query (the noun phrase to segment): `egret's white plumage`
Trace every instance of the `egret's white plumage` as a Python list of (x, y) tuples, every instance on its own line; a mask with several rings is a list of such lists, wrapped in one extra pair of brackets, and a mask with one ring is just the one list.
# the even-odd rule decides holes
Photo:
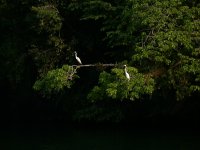
[(128, 72), (127, 71), (127, 67), (128, 66), (124, 65), (124, 69), (125, 75), (128, 80), (130, 80), (130, 76)]
[(75, 57), (79, 64), (83, 64), (82, 63), (80, 59), (77, 55), (77, 52), (75, 50), (74, 55), (75, 53)]

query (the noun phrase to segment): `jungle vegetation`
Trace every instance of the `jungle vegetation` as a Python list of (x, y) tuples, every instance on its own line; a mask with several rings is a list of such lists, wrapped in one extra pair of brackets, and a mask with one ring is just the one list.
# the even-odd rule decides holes
[[(191, 0), (67, 0), (0, 0), (0, 62), (1, 72), (0, 76), (2, 96), (6, 97), (3, 103), (6, 109), (5, 112), (11, 113), (10, 118), (14, 118), (19, 117), (21, 113), (26, 114), (23, 119), (55, 120), (95, 121), (99, 122), (104, 121), (118, 122), (123, 121), (133, 121), (133, 118), (149, 118), (150, 116), (167, 115), (173, 115), (181, 110), (195, 110), (196, 116), (199, 112), (198, 109), (200, 106), (198, 101), (200, 90), (200, 2), (197, 0), (189, 1)], [(74, 56), (76, 50), (84, 65), (79, 65)], [(124, 73), (124, 65), (127, 65), (127, 71), (130, 76), (130, 80), (127, 79)], [(184, 109), (179, 106), (179, 104), (184, 104)]]

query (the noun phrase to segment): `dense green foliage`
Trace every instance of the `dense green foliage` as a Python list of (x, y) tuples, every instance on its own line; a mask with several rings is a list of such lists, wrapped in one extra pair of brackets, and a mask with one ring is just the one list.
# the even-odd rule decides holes
[[(200, 52), (199, 46), (200, 24), (199, 18), (200, 16), (200, 10), (199, 5), (194, 2), (193, 7), (188, 6), (186, 1), (180, 0), (168, 0), (162, 1), (156, 0), (152, 1), (148, 0), (142, 1), (132, 0), (128, 0), (120, 5), (116, 6), (114, 2), (113, 3), (103, 2), (99, 6), (100, 1), (89, 1), (83, 3), (85, 15), (83, 15), (83, 19), (102, 19), (103, 25), (100, 29), (106, 33), (106, 39), (111, 47), (123, 46), (123, 53), (133, 57), (129, 58), (131, 64), (144, 74), (148, 74), (157, 80), (155, 88), (162, 88), (167, 86), (169, 90), (175, 90), (177, 95), (177, 99), (181, 99), (195, 91), (200, 90), (199, 82), (200, 68), (199, 70), (200, 62), (199, 58)], [(101, 10), (98, 13), (94, 10)]]
[(59, 62), (62, 57), (63, 53), (63, 49), (64, 45), (62, 40), (60, 37), (60, 32), (62, 25), (61, 18), (57, 9), (52, 5), (49, 4), (47, 5), (35, 7), (34, 5), (31, 9), (31, 13), (30, 18), (28, 15), (28, 20), (30, 24), (30, 27), (35, 34), (31, 42), (30, 49), (29, 51), (38, 66), (38, 69), (41, 74), (45, 73), (49, 70), (55, 68), (55, 65)]
[(130, 67), (128, 69), (130, 77), (131, 77), (130, 82), (124, 75), (124, 71), (121, 69), (116, 69), (118, 68), (112, 69), (111, 74), (106, 72), (102, 72), (100, 75), (99, 80), (99, 86), (95, 86), (92, 91), (88, 96), (88, 98), (92, 100), (92, 101), (100, 99), (101, 100), (105, 99), (107, 96), (112, 98), (115, 99), (121, 99), (119, 100), (128, 99), (133, 100), (138, 99), (140, 98), (142, 94), (152, 94), (154, 87), (154, 80), (150, 78), (146, 77), (138, 72), (137, 69)]
[[(46, 96), (62, 106), (64, 112), (76, 119), (107, 120), (119, 120), (123, 118), (123, 110), (127, 102), (133, 103), (138, 100), (147, 101), (150, 99), (167, 99), (167, 97), (178, 100), (182, 100), (194, 95), (199, 95), (200, 90), (200, 4), (198, 0), (191, 1), (185, 0), (126, 0), (122, 1), (106, 0), (72, 0), (68, 1), (60, 0), (49, 0), (41, 1), (21, 0), (17, 1), (11, 0), (0, 0), (0, 65), (1, 69), (0, 80), (2, 84), (1, 88), (16, 93), (26, 99), (33, 94), (40, 93), (37, 97)], [(74, 57), (74, 51), (77, 51), (79, 56), (84, 64), (96, 64), (96, 66), (90, 67), (76, 67), (77, 63)], [(99, 63), (116, 64), (116, 66), (112, 68), (99, 67)], [(127, 70), (130, 76), (130, 81), (125, 76), (122, 66), (127, 64)], [(110, 103), (114, 104), (112, 108), (108, 106)]]
[(61, 68), (49, 71), (48, 72), (42, 79), (36, 81), (33, 87), (35, 90), (40, 91), (44, 94), (42, 95), (50, 95), (54, 93), (54, 92), (58, 92), (64, 89), (64, 87), (70, 88), (73, 83), (74, 78), (78, 76), (74, 75), (75, 72), (76, 74), (76, 69), (75, 69), (72, 67), (65, 65)]

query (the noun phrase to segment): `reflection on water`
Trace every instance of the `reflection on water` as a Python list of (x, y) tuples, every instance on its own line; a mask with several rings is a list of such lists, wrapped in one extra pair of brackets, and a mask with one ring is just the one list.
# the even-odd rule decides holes
[(172, 131), (168, 132), (168, 131), (134, 129), (130, 130), (128, 129), (124, 130), (115, 128), (116, 129), (104, 129), (76, 128), (70, 127), (66, 128), (52, 127), (44, 127), (40, 128), (32, 126), (31, 128), (17, 128), (6, 130), (3, 133), (1, 137), (1, 142), (7, 149), (12, 150), (113, 150), (162, 150), (195, 150), (200, 149), (200, 135), (188, 132), (184, 132), (184, 130), (178, 132)]

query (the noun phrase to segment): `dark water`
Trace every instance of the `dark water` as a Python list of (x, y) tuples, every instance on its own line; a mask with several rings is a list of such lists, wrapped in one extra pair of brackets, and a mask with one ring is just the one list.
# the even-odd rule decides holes
[(37, 125), (36, 126), (32, 125), (34, 126), (28, 127), (23, 126), (19, 127), (7, 128), (2, 132), (1, 137), (1, 149), (16, 150), (196, 150), (200, 149), (200, 137), (198, 133), (194, 131), (190, 131), (186, 129), (176, 130), (166, 130), (148, 129), (126, 128), (92, 128), (88, 127), (86, 128), (82, 127), (82, 128), (70, 126), (71, 127), (61, 127), (57, 126), (51, 127), (48, 125), (44, 125), (41, 127)]

